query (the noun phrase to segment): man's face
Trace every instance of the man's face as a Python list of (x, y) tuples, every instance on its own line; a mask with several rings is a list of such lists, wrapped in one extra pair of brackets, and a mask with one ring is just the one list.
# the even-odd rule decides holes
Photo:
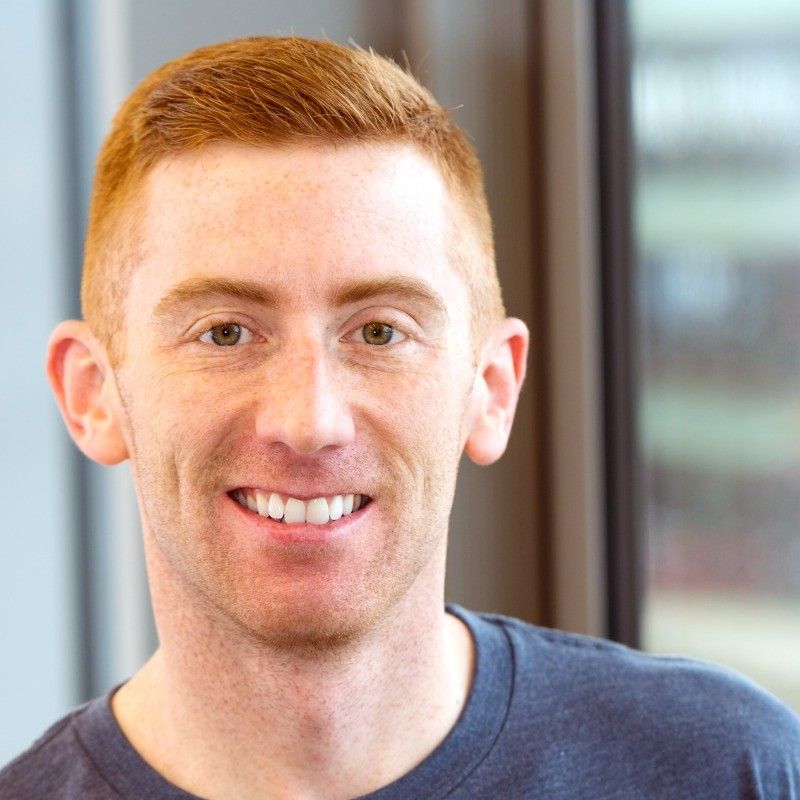
[[(392, 145), (264, 149), (225, 144), (161, 162), (147, 178), (140, 261), (127, 296), (125, 358), (115, 371), (147, 540), (169, 575), (202, 605), (258, 637), (277, 643), (322, 643), (346, 639), (374, 624), (405, 596), (441, 587), (446, 533), (458, 462), (469, 427), (469, 402), (474, 376), (467, 291), (448, 261), (452, 228), (449, 195), (435, 166), (413, 149)], [(317, 520), (346, 511), (349, 494), (366, 498), (360, 509), (323, 524)], [(305, 514), (315, 521), (287, 523), (268, 516), (282, 507), (291, 518)]]

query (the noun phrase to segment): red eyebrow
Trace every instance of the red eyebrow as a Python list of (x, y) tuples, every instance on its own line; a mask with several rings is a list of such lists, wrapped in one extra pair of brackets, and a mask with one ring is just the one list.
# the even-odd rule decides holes
[(212, 297), (229, 297), (246, 300), (270, 307), (275, 307), (277, 303), (277, 296), (259, 282), (215, 277), (189, 278), (169, 290), (157, 303), (154, 310), (154, 315), (158, 317), (167, 316), (180, 306), (194, 302), (200, 299)]
[[(180, 306), (211, 297), (228, 297), (250, 301), (273, 309), (279, 305), (278, 295), (260, 282), (219, 277), (198, 277), (185, 280), (168, 291), (155, 306), (154, 315), (158, 317), (167, 316)], [(358, 280), (340, 287), (332, 293), (331, 300), (338, 307), (383, 295), (399, 296), (414, 301), (421, 301), (433, 307), (443, 316), (447, 316), (446, 304), (441, 296), (424, 281), (410, 276), (389, 276), (391, 277)]]
[(425, 282), (419, 279), (407, 276), (391, 276), (393, 277), (360, 280), (343, 286), (333, 294), (333, 301), (335, 305), (342, 306), (380, 295), (389, 295), (402, 297), (411, 300), (421, 301), (432, 306), (444, 316), (447, 317), (447, 309), (443, 298), (431, 287)]

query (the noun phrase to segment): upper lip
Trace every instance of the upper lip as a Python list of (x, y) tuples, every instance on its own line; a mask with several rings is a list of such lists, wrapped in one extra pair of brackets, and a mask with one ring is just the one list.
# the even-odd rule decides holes
[(289, 497), (305, 501), (311, 500), (322, 497), (330, 497), (338, 495), (357, 494), (361, 494), (368, 497), (373, 497), (370, 494), (354, 487), (343, 490), (341, 489), (324, 489), (316, 488), (312, 490), (305, 489), (299, 490), (295, 490), (262, 486), (250, 484), (240, 484), (229, 490), (230, 492), (241, 491), (259, 491), (265, 494), (270, 494), (275, 493), (285, 497)]

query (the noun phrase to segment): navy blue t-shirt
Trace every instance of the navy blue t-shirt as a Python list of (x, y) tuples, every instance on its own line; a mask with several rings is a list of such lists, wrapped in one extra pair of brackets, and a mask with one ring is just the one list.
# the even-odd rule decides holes
[[(654, 657), (605, 641), (535, 627), (514, 619), (473, 613), (452, 605), (449, 610), (467, 622), (476, 642), (476, 668), (470, 695), (459, 720), (443, 742), (410, 773), (362, 800), (407, 800), (417, 798), (460, 800), (638, 800), (800, 800), (800, 719), (768, 693), (728, 670), (686, 659)], [(194, 797), (169, 783), (142, 760), (123, 735), (111, 713), (109, 694), (76, 710), (52, 727), (35, 745), (0, 772), (1, 800), (120, 800), (190, 800)]]

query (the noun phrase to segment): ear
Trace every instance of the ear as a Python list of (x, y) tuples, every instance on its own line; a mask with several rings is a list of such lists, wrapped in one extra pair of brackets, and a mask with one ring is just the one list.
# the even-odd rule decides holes
[(469, 428), (464, 450), (475, 463), (482, 465), (491, 464), (500, 458), (506, 448), (520, 392), (524, 381), (529, 341), (529, 330), (523, 321), (513, 318), (507, 318), (495, 329), (483, 349), (471, 398), (469, 417)]
[(122, 413), (118, 398), (114, 377), (105, 349), (83, 321), (69, 320), (59, 324), (53, 332), (49, 342), (46, 361), (46, 372), (60, 411), (72, 438), (80, 449), (91, 459), (105, 465), (117, 464), (128, 457), (127, 445), (122, 434), (121, 419)]

